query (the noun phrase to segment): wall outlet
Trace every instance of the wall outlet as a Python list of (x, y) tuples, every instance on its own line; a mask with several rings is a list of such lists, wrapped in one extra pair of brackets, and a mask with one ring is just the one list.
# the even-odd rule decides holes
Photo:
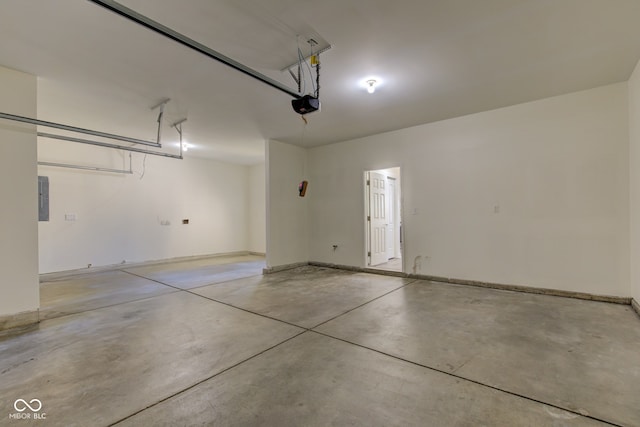
[(76, 221), (77, 219), (77, 214), (73, 213), (68, 213), (66, 214), (65, 215), (65, 221)]
[(171, 222), (168, 220), (161, 220), (160, 223), (161, 226), (167, 226), (171, 225)]

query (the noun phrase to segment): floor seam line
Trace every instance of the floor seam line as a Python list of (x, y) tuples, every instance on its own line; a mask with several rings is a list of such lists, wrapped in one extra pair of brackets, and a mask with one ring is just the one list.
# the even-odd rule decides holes
[[(167, 286), (180, 291), (185, 292), (198, 297), (211, 301), (225, 305), (229, 307), (243, 311), (252, 314), (260, 316), (264, 318), (277, 321), (285, 324), (290, 326), (294, 326), (303, 329), (306, 331), (312, 330), (309, 328), (305, 327), (288, 322), (248, 310), (222, 301), (193, 292), (192, 289), (198, 289), (196, 288), (188, 289), (184, 289), (168, 284), (159, 281), (154, 279), (149, 279), (145, 277), (131, 272), (125, 271), (125, 272), (134, 276), (147, 279)], [(212, 285), (205, 285), (202, 287), (210, 286)]]
[(579, 412), (551, 403), (546, 402), (514, 392), (502, 389), (498, 387), (483, 383), (479, 381), (464, 377), (460, 375), (442, 370), (437, 368), (426, 365), (398, 356), (360, 344), (324, 333), (314, 330), (308, 331), (311, 332), (352, 345), (365, 349), (417, 366), (436, 372), (441, 373), (454, 378), (469, 382), (504, 393), (534, 402), (556, 408), (582, 417), (587, 418), (613, 426), (618, 427), (624, 427), (624, 426), (589, 415), (585, 415)]
[(183, 288), (173, 285), (154, 279), (125, 270), (118, 270), (140, 278), (146, 279), (166, 286), (185, 291), (187, 291), (195, 289), (199, 289), (204, 287), (213, 286), (220, 284), (223, 284), (235, 281), (249, 278), (254, 277), (260, 276), (264, 275), (260, 273), (258, 274), (231, 279), (219, 282), (215, 282), (187, 289)]
[[(192, 292), (188, 289), (183, 289), (173, 285), (128, 271), (123, 269), (114, 269), (113, 271), (118, 271), (159, 284), (163, 285), (175, 290), (174, 292), (171, 292), (125, 301), (119, 303), (107, 305), (85, 310), (72, 313), (68, 313), (58, 316), (42, 319), (41, 319), (40, 323), (50, 320), (58, 319), (78, 314), (86, 313), (106, 308), (110, 308), (129, 303), (143, 301), (149, 299), (182, 291), (191, 293), (195, 295), (202, 296)], [(226, 283), (237, 279), (232, 279), (225, 282), (218, 282), (221, 283)], [(218, 283), (213, 283), (215, 284), (203, 285), (202, 287), (214, 285)], [(300, 327), (299, 325), (289, 324), (291, 325)], [(307, 330), (310, 328), (301, 327)], [(251, 278), (256, 276), (247, 276)], [(49, 284), (54, 282), (45, 282)], [(269, 316), (263, 316), (271, 319)], [(220, 302), (220, 301), (213, 300), (213, 301)], [(197, 289), (196, 287), (191, 289)], [(235, 308), (239, 307), (231, 306)], [(258, 314), (257, 312), (252, 314)], [(272, 320), (278, 320), (277, 318)], [(283, 323), (290, 324), (285, 322)], [(249, 312), (248, 310), (244, 310)]]
[(235, 281), (264, 275), (260, 273), (260, 274), (251, 275), (249, 276), (245, 276), (233, 279), (231, 279), (219, 282), (215, 282), (207, 284), (200, 286), (192, 287), (194, 288), (185, 289), (183, 290), (188, 290), (199, 289), (204, 287), (213, 286), (221, 284), (226, 284)]
[(229, 307), (248, 313), (252, 314), (271, 320), (277, 321), (285, 324), (291, 326), (297, 327), (306, 330), (304, 331), (309, 331), (312, 329), (307, 327), (302, 326), (269, 316), (239, 307), (232, 304), (199, 294), (192, 292), (188, 290), (183, 290), (183, 291), (210, 301), (222, 304)]
[(141, 278), (160, 284), (164, 285), (171, 288), (183, 291), (186, 290), (176, 286), (151, 278), (134, 273), (131, 272), (123, 269), (124, 270), (118, 270), (120, 271), (133, 276)]
[(336, 319), (362, 307), (373, 302), (390, 294), (406, 287), (415, 282), (409, 282), (392, 290), (370, 300), (351, 309), (323, 322), (308, 329), (313, 330), (321, 326)]
[(251, 360), (302, 335), (310, 331), (308, 330), (304, 330), (284, 340), (253, 355), (218, 372), (183, 389), (150, 405), (108, 425), (110, 427), (112, 427), (137, 415), (151, 408), (167, 401), (202, 384), (214, 378)]
[(156, 295), (147, 296), (142, 298), (125, 301), (118, 303), (102, 306), (81, 311), (70, 313), (66, 313), (62, 315), (46, 318), (41, 318), (40, 323), (45, 322), (51, 320), (55, 320), (79, 314), (87, 313), (107, 308), (117, 307), (118, 306), (135, 302), (145, 301), (146, 300), (172, 294), (179, 291), (172, 291)]

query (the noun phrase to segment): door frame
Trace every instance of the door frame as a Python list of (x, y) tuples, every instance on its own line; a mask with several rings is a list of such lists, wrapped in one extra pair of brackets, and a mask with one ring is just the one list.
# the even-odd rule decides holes
[[(387, 250), (391, 249), (390, 253), (392, 258), (398, 258), (399, 246), (400, 241), (399, 236), (399, 225), (397, 216), (400, 210), (396, 207), (398, 203), (397, 190), (398, 179), (392, 176), (386, 176), (386, 187), (388, 191), (388, 201), (389, 206), (387, 214), (389, 219), (389, 223), (390, 229), (387, 230), (387, 236), (391, 235), (390, 242), (387, 242)], [(393, 193), (391, 190), (393, 187)], [(391, 244), (391, 247), (388, 245)]]
[(370, 225), (367, 218), (370, 208), (369, 203), (370, 199), (368, 182), (369, 176), (369, 172), (377, 172), (397, 168), (399, 169), (398, 177), (396, 177), (396, 194), (398, 210), (395, 220), (398, 224), (398, 239), (400, 243), (399, 251), (402, 265), (402, 272), (406, 271), (405, 259), (406, 237), (406, 225), (404, 221), (404, 193), (402, 189), (404, 172), (402, 166), (391, 166), (387, 168), (375, 169), (368, 169), (363, 171), (363, 184), (364, 208), (363, 217), (364, 236), (365, 236), (363, 248), (363, 264), (364, 268), (371, 268), (369, 255), (370, 247)]

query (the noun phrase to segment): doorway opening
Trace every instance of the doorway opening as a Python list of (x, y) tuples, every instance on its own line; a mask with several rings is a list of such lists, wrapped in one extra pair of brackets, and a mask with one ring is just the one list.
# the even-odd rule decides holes
[(365, 254), (365, 265), (369, 268), (391, 271), (403, 272), (402, 254), (403, 250), (401, 198), (401, 176), (399, 167), (386, 169), (366, 171), (364, 176), (365, 194), (365, 217), (366, 231)]

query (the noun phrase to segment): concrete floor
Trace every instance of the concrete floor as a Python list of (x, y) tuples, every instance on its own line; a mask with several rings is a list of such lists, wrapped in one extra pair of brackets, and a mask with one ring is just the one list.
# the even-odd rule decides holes
[(402, 259), (400, 258), (394, 258), (384, 263), (372, 266), (369, 266), (369, 268), (380, 270), (402, 272), (403, 268), (402, 267)]
[[(257, 269), (265, 263), (260, 259), (217, 258), (63, 277), (46, 276), (42, 288), (44, 322), (31, 331), (0, 337), (0, 426), (32, 425), (53, 426), (165, 426), (188, 425), (242, 426), (324, 426), (328, 425), (407, 426), (578, 426), (615, 425), (640, 426), (640, 319), (628, 306), (452, 285), (307, 266), (262, 277)], [(10, 420), (16, 399), (40, 399), (47, 420)]]

